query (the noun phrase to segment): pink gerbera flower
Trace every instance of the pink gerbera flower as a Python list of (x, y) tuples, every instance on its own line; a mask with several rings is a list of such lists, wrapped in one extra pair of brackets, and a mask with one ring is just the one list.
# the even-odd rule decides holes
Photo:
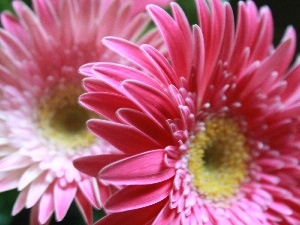
[(1, 89), (0, 100), (0, 192), (16, 188), (21, 192), (14, 206), (12, 214), (16, 214), (24, 208), (32, 208), (31, 224), (43, 224), (50, 221), (50, 217), (54, 211), (58, 222), (63, 219), (71, 203), (75, 199), (77, 204), (81, 211), (87, 224), (92, 224), (92, 206), (100, 208), (109, 195), (109, 189), (101, 184), (95, 179), (79, 173), (72, 164), (72, 160), (77, 157), (110, 152), (116, 150), (105, 142), (92, 136), (85, 128), (85, 123), (92, 115), (77, 104), (78, 95), (82, 94), (81, 85), (81, 78), (78, 74), (78, 68), (85, 63), (93, 61), (106, 60), (118, 60), (117, 55), (108, 51), (101, 43), (101, 39), (107, 35), (114, 35), (139, 42), (151, 42), (159, 47), (162, 42), (158, 32), (152, 31), (140, 38), (150, 19), (145, 13), (138, 13), (136, 9), (132, 8), (131, 1), (114, 0), (107, 2), (99, 0), (50, 0), (33, 0), (33, 11), (21, 1), (14, 1), (13, 6), (17, 16), (6, 12), (1, 15), (3, 29), (0, 30), (0, 85)]
[(107, 120), (92, 119), (88, 123), (89, 128), (97, 135), (103, 138), (122, 151), (122, 153), (86, 157), (75, 160), (75, 166), (84, 172), (99, 179), (107, 184), (126, 186), (111, 197), (105, 205), (107, 216), (95, 224), (161, 224), (256, 224), (300, 224), (300, 196), (299, 185), (300, 177), (299, 152), (300, 136), (299, 130), (300, 98), (300, 68), (298, 60), (293, 67), (289, 68), (295, 48), (295, 32), (292, 26), (288, 28), (279, 46), (274, 49), (271, 44), (273, 31), (272, 16), (267, 6), (258, 10), (252, 1), (240, 2), (236, 28), (231, 6), (218, 0), (196, 0), (200, 25), (194, 25), (191, 30), (185, 15), (176, 3), (171, 5), (173, 18), (160, 8), (154, 5), (148, 6), (148, 11), (164, 38), (169, 57), (164, 57), (160, 51), (149, 45), (137, 45), (128, 41), (113, 37), (105, 38), (104, 42), (108, 47), (134, 63), (139, 69), (113, 63), (89, 64), (81, 68), (81, 73), (88, 76), (83, 83), (88, 93), (81, 96), (80, 101), (86, 107), (98, 113)]

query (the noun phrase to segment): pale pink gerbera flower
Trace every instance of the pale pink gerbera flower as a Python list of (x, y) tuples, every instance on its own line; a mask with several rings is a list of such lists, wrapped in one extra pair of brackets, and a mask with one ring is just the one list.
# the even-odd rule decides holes
[[(108, 119), (104, 120), (92, 119), (87, 125), (97, 135), (105, 139), (123, 152), (122, 154), (113, 154), (85, 157), (74, 161), (75, 166), (84, 172), (96, 177), (107, 184), (126, 186), (111, 197), (104, 207), (109, 215), (95, 224), (140, 224), (191, 224), (256, 224), (300, 224), (300, 196), (299, 185), (300, 177), (299, 152), (300, 136), (299, 130), (300, 100), (300, 67), (298, 61), (292, 68), (288, 68), (292, 60), (295, 47), (295, 32), (290, 26), (278, 47), (274, 49), (271, 43), (273, 30), (271, 13), (266, 6), (258, 10), (252, 1), (240, 2), (236, 28), (231, 6), (218, 0), (197, 0), (197, 4), (200, 26), (194, 25), (191, 30), (186, 18), (179, 6), (175, 3), (171, 5), (174, 19), (159, 7), (152, 5), (148, 7), (148, 11), (161, 32), (168, 50), (169, 57), (165, 58), (160, 52), (150, 45), (137, 45), (128, 41), (111, 37), (104, 39), (104, 43), (111, 49), (135, 63), (139, 69), (113, 63), (90, 64), (82, 67), (81, 72), (89, 77), (84, 80), (84, 85), (88, 93), (81, 96), (80, 103)], [(101, 105), (113, 102), (104, 109)]]
[(103, 60), (117, 60), (116, 54), (109, 52), (101, 43), (101, 39), (107, 35), (113, 35), (140, 42), (151, 42), (159, 47), (162, 42), (158, 32), (152, 31), (139, 40), (150, 19), (145, 13), (139, 13), (133, 8), (130, 1), (114, 0), (107, 2), (100, 0), (33, 0), (33, 11), (21, 1), (13, 1), (13, 6), (17, 16), (7, 13), (2, 13), (1, 20), (4, 28), (0, 30), (0, 137), (0, 192), (17, 188), (20, 192), (13, 209), (12, 215), (17, 214), (21, 209), (33, 207), (31, 219), (31, 224), (43, 224), (50, 221), (50, 217), (54, 212), (57, 220), (61, 222), (74, 198), (81, 211), (87, 224), (92, 224), (92, 206), (99, 208), (109, 195), (109, 189), (103, 186), (95, 179), (81, 174), (73, 167), (72, 160), (77, 157), (110, 152), (114, 149), (103, 141), (92, 136), (85, 128), (85, 123), (92, 115), (77, 104), (78, 95), (82, 94), (81, 85), (81, 78), (78, 74), (79, 67), (87, 62)]

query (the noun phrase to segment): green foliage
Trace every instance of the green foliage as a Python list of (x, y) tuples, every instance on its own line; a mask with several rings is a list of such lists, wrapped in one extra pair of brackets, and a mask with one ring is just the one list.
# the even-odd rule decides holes
[(11, 0), (0, 0), (0, 11), (7, 10), (5, 9), (11, 10), (12, 9), (11, 6)]

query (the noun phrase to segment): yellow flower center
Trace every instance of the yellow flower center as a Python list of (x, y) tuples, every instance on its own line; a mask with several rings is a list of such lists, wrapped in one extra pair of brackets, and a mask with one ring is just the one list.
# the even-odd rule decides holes
[(78, 103), (78, 97), (82, 92), (82, 90), (76, 87), (72, 86), (66, 86), (56, 90), (53, 95), (46, 99), (44, 99), (40, 105), (39, 112), (39, 125), (41, 129), (44, 136), (56, 145), (63, 147), (68, 148), (74, 149), (78, 147), (83, 147), (91, 145), (94, 141), (94, 137), (86, 128), (85, 122), (91, 117), (90, 113), (81, 107)]
[(189, 155), (188, 168), (193, 178), (193, 183), (199, 194), (203, 195), (206, 199), (217, 202), (232, 196), (236, 193), (240, 185), (245, 179), (247, 175), (247, 161), (249, 157), (249, 149), (246, 143), (246, 138), (240, 131), (240, 129), (237, 123), (228, 119), (210, 119), (205, 122), (205, 129), (196, 135), (189, 147)]

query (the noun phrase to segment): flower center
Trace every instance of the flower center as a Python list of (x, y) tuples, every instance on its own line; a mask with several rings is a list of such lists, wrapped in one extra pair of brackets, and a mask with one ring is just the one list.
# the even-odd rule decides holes
[(66, 148), (70, 148), (74, 149), (78, 147), (83, 147), (88, 146), (93, 143), (94, 137), (86, 128), (85, 122), (91, 117), (90, 113), (84, 109), (79, 105), (77, 101), (78, 97), (82, 92), (82, 90), (73, 86), (65, 86), (62, 88), (60, 88), (54, 92), (54, 94), (49, 96), (49, 98), (44, 99), (40, 105), (39, 112), (39, 125), (41, 129), (44, 136), (55, 144)]
[(189, 155), (188, 168), (193, 178), (193, 183), (199, 194), (203, 195), (206, 199), (217, 202), (232, 196), (236, 193), (240, 185), (245, 179), (247, 175), (247, 161), (249, 157), (249, 149), (246, 143), (246, 137), (241, 133), (237, 123), (228, 119), (210, 119), (205, 122), (205, 129), (197, 134), (190, 145), (188, 153)]

